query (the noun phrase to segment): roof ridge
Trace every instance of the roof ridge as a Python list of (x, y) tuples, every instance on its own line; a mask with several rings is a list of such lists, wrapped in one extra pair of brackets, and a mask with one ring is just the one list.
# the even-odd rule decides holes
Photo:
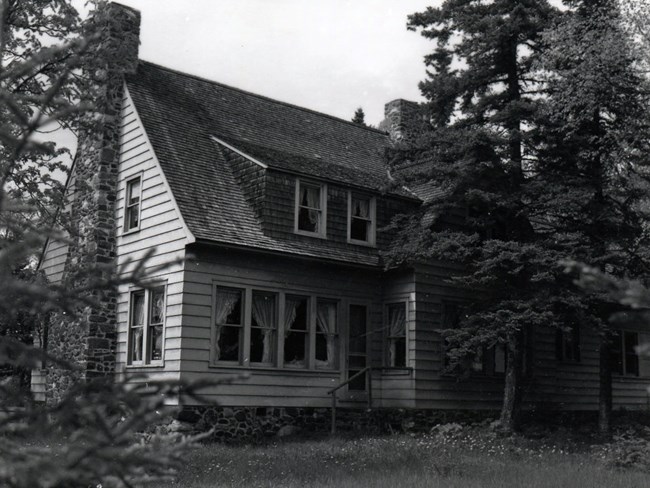
[(341, 118), (312, 109), (279, 100), (235, 87), (200, 76), (188, 73), (151, 62), (146, 60), (140, 59), (140, 63), (148, 65), (174, 73), (210, 83), (228, 89), (269, 101), (275, 103), (304, 111), (310, 113), (332, 119), (338, 122), (342, 122), (355, 128), (365, 130), (383, 135), (388, 135), (388, 132), (369, 126), (363, 126)]

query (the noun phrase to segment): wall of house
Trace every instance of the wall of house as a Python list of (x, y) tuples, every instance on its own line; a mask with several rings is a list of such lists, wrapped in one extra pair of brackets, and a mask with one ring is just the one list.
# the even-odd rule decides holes
[[(328, 407), (331, 401), (327, 391), (336, 386), (345, 378), (345, 347), (341, 348), (339, 370), (333, 371), (254, 367), (210, 365), (211, 326), (213, 310), (213, 286), (217, 285), (310, 295), (339, 301), (339, 339), (345, 338), (347, 333), (347, 310), (350, 303), (367, 304), (370, 308), (370, 330), (368, 343), (372, 364), (381, 364), (383, 346), (380, 271), (376, 270), (342, 266), (279, 256), (261, 255), (216, 247), (212, 248), (192, 246), (191, 251), (196, 258), (187, 261), (184, 278), (182, 345), (182, 379), (220, 380), (247, 373), (248, 378), (236, 378), (232, 382), (206, 390), (205, 395), (225, 406)], [(407, 396), (398, 390), (390, 391), (380, 386), (381, 378), (377, 375), (373, 381), (373, 397), (382, 404), (391, 403), (397, 406), (410, 406)], [(339, 405), (357, 406), (366, 404), (366, 395), (348, 393), (341, 389)]]
[[(449, 284), (447, 280), (454, 270), (453, 264), (431, 263), (426, 265), (419, 265), (415, 274), (416, 304), (415, 356), (416, 408), (451, 408), (474, 409), (500, 408), (503, 389), (503, 378), (498, 376), (472, 376), (468, 379), (460, 380), (439, 374), (443, 368), (444, 352), (441, 334), (443, 306), (443, 301), (463, 301), (463, 293)], [(594, 410), (598, 406), (598, 339), (595, 331), (584, 326), (581, 330), (581, 359), (579, 363), (561, 362), (556, 359), (555, 330), (537, 328), (533, 333), (528, 351), (532, 356), (527, 362), (532, 365), (532, 373), (525, 381), (525, 401), (528, 407), (574, 410)], [(614, 408), (624, 407), (629, 409), (648, 408), (650, 401), (647, 390), (650, 385), (650, 377), (626, 377), (614, 376), (613, 384)], [(641, 367), (641, 373), (650, 375), (650, 364), (646, 362)], [(650, 341), (650, 335), (640, 335), (640, 342)]]
[[(135, 288), (131, 285), (120, 285), (118, 292), (118, 309), (117, 370), (119, 374), (145, 372), (154, 379), (178, 379), (180, 370), (181, 320), (183, 285), (183, 272), (180, 260), (185, 256), (185, 247), (192, 237), (185, 225), (132, 100), (127, 90), (121, 114), (120, 145), (118, 187), (116, 207), (118, 265), (122, 276), (129, 276), (136, 266), (142, 266), (152, 283), (166, 284), (166, 310), (164, 333), (164, 363), (159, 366), (132, 367), (127, 365), (127, 348), (130, 292)], [(125, 197), (126, 181), (136, 175), (142, 175), (142, 189), (140, 231), (124, 234)]]

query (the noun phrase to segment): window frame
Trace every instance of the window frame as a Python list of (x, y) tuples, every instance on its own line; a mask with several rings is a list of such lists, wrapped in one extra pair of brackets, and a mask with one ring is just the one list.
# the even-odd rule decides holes
[[(384, 363), (385, 367), (398, 368), (410, 368), (409, 345), (409, 302), (408, 298), (399, 298), (392, 300), (385, 300), (383, 306), (383, 319), (382, 321), (385, 333), (384, 334)], [(390, 336), (390, 326), (388, 323), (389, 315), (389, 308), (396, 305), (401, 305), (404, 310), (404, 336)], [(392, 342), (403, 338), (404, 342), (404, 366), (396, 366), (391, 363), (391, 356), (390, 352)]]
[[(209, 363), (212, 364), (238, 366), (249, 358), (243, 353), (246, 342), (245, 332), (247, 320), (246, 315), (248, 309), (247, 305), (248, 301), (248, 290), (244, 287), (228, 284), (213, 284), (212, 302), (211, 311), (210, 342)], [(227, 327), (237, 327), (240, 329), (239, 334), (238, 358), (236, 361), (230, 360), (222, 360), (214, 357), (215, 343), (217, 339), (216, 332), (217, 297), (219, 288), (230, 290), (236, 290), (241, 292), (241, 313), (240, 311), (241, 320), (241, 324), (218, 324)]]
[[(209, 368), (219, 368), (258, 369), (303, 372), (340, 374), (342, 368), (343, 346), (340, 340), (344, 318), (341, 314), (342, 298), (324, 293), (318, 293), (302, 290), (272, 288), (251, 284), (229, 283), (213, 280), (212, 285), (212, 299), (210, 343), (210, 351), (208, 363)], [(235, 289), (243, 291), (242, 318), (242, 330), (240, 342), (240, 359), (236, 361), (215, 360), (214, 355), (214, 342), (216, 338), (216, 298), (218, 288)], [(270, 363), (254, 362), (250, 361), (252, 321), (252, 295), (256, 292), (276, 295), (276, 302), (275, 343), (273, 351), (274, 361)], [(306, 317), (307, 321), (305, 365), (298, 367), (291, 367), (284, 363), (284, 349), (286, 336), (283, 326), (282, 320), (285, 310), (287, 297), (298, 297), (307, 299), (307, 306)], [(336, 334), (337, 340), (336, 355), (333, 368), (316, 367), (316, 337), (318, 333), (317, 316), (318, 300), (322, 301), (336, 303)]]
[[(146, 287), (133, 287), (129, 290), (127, 324), (126, 351), (126, 367), (158, 367), (164, 365), (165, 355), (166, 326), (168, 298), (167, 291), (167, 283), (156, 282)], [(163, 317), (161, 325), (161, 355), (160, 359), (152, 359), (151, 334), (151, 330), (159, 324), (151, 324), (152, 308), (152, 298), (154, 291), (162, 289), (163, 297)], [(133, 332), (134, 296), (141, 293), (144, 297), (144, 314), (142, 346), (142, 359), (137, 361), (133, 361)]]
[[(617, 329), (612, 331), (612, 336), (610, 340), (610, 364), (612, 375), (618, 378), (642, 378), (641, 369), (641, 363), (642, 359), (636, 350), (638, 348), (641, 334), (639, 331), (622, 329)], [(636, 358), (636, 373), (632, 374), (628, 372), (628, 363), (627, 356), (630, 355), (626, 350), (626, 334), (634, 334), (636, 337), (636, 344), (633, 348), (633, 352)], [(614, 340), (619, 341), (619, 353), (621, 360), (621, 366), (620, 370), (614, 368), (612, 364), (612, 354), (615, 344)]]
[[(296, 234), (325, 239), (327, 238), (327, 197), (328, 191), (327, 184), (300, 178), (296, 178), (294, 204), (294, 233)], [(300, 206), (300, 190), (302, 185), (309, 187), (315, 187), (319, 188), (320, 196), (320, 201), (321, 209), (316, 209), (321, 212), (320, 226), (317, 232), (308, 231), (299, 228), (299, 213), (301, 208), (312, 208)]]
[[(347, 208), (347, 243), (373, 247), (376, 245), (376, 197), (357, 192), (348, 189)], [(369, 219), (366, 220), (370, 223), (369, 240), (360, 240), (352, 238), (352, 201), (354, 198), (361, 199), (367, 199), (369, 203)]]
[[(124, 197), (124, 209), (123, 230), (122, 235), (126, 235), (135, 233), (141, 230), (141, 218), (143, 197), (143, 182), (144, 180), (142, 171), (126, 179), (125, 178)], [(139, 201), (135, 204), (129, 204), (130, 185), (135, 181), (139, 181), (140, 189)], [(137, 206), (137, 226), (131, 227), (128, 226), (130, 214), (130, 210)]]

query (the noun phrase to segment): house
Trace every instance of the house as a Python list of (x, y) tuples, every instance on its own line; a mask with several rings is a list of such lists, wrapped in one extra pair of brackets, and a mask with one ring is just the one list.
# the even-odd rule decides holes
[[(445, 352), (440, 330), (454, 325), (464, 298), (446, 279), (458, 268), (453, 263), (415, 263), (409, 268), (385, 270), (381, 256), (392, 236), (384, 229), (393, 215), (418, 207), (427, 193), (392, 187), (383, 153), (393, 140), (407, 137), (416, 117), (413, 104), (400, 99), (387, 104), (384, 132), (146, 62), (137, 59), (138, 12), (110, 3), (131, 35), (131, 57), (106, 77), (104, 116), (99, 127), (82, 136), (68, 187), (68, 208), (79, 229), (71, 244), (49, 241), (40, 266), (51, 281), (60, 281), (69, 262), (118, 263), (124, 273), (148, 256), (145, 266), (153, 271), (148, 288), (123, 285), (101, 310), (88, 310), (75, 324), (61, 320), (50, 327), (48, 345), (53, 352), (82, 362), (86, 376), (144, 373), (154, 379), (216, 379), (247, 373), (247, 377), (205, 392), (223, 407), (330, 407), (336, 386), (338, 407), (366, 407), (370, 394), (372, 408), (439, 409), (497, 409), (502, 401), (504, 350), (489, 349), (471, 365), (473, 374), (465, 381), (444, 375)], [(529, 339), (527, 401), (560, 409), (594, 410), (598, 405), (597, 338), (587, 333), (557, 338), (549, 331), (539, 330)], [(614, 407), (646, 408), (650, 364), (636, 356), (634, 345), (650, 339), (642, 330), (623, 331), (615, 352)], [(54, 397), (68, 383), (61, 373), (49, 367), (33, 374), (33, 390), (38, 398)]]

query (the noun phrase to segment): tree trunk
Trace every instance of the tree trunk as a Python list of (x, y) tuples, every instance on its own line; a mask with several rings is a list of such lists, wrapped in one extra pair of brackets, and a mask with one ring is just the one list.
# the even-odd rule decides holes
[(523, 331), (519, 331), (511, 335), (507, 349), (507, 361), (505, 378), (503, 402), (500, 416), (501, 430), (505, 433), (512, 433), (518, 430), (522, 396), (521, 385), (521, 370), (524, 344), (523, 337)]
[(611, 432), (612, 393), (612, 375), (610, 359), (610, 349), (609, 336), (606, 332), (600, 335), (599, 353), (599, 413), (598, 424), (599, 432), (603, 437), (608, 437)]

